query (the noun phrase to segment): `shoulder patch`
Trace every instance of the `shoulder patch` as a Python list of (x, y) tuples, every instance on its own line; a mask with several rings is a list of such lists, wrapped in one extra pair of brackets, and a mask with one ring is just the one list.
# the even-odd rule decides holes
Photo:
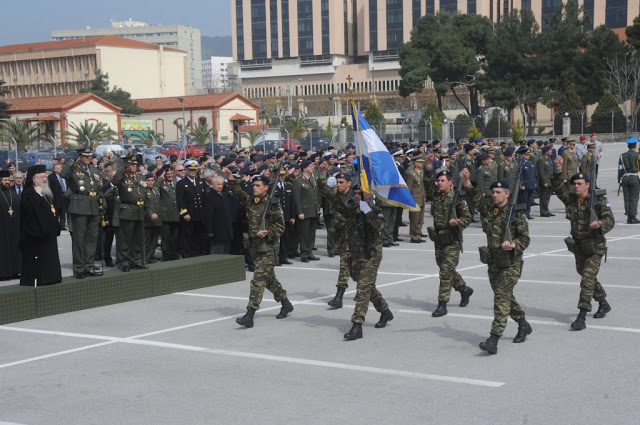
[(611, 204), (607, 202), (606, 204), (605, 204), (607, 208), (611, 208)]

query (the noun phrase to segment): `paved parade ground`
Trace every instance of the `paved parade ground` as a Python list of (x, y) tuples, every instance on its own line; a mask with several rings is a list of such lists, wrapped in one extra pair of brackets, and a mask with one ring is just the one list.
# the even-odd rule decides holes
[[(494, 357), (480, 350), (477, 345), (488, 337), (493, 313), (493, 298), (485, 265), (480, 262), (477, 248), (487, 241), (478, 223), (473, 224), (464, 232), (464, 249), (458, 270), (475, 291), (467, 308), (457, 307), (460, 296), (454, 291), (445, 318), (430, 317), (437, 304), (438, 276), (432, 243), (409, 244), (408, 227), (402, 227), (400, 247), (385, 248), (377, 284), (396, 318), (384, 329), (373, 328), (380, 315), (370, 308), (361, 341), (345, 342), (342, 335), (350, 329), (355, 284), (351, 281), (343, 309), (332, 310), (325, 304), (335, 293), (339, 258), (327, 258), (325, 230), (318, 231), (317, 253), (321, 261), (277, 267), (276, 272), (296, 310), (285, 320), (274, 319), (280, 308), (267, 290), (253, 329), (239, 328), (234, 319), (245, 313), (251, 272), (245, 281), (0, 326), (0, 422), (27, 424), (351, 424), (637, 424), (639, 403), (640, 293), (640, 225), (626, 225), (621, 195), (617, 197), (617, 157), (627, 146), (621, 142), (614, 146), (605, 144), (605, 161), (601, 164), (599, 186), (605, 188), (618, 223), (608, 235), (608, 260), (599, 275), (613, 310), (603, 320), (590, 318), (597, 308), (588, 316), (586, 330), (575, 332), (568, 327), (578, 313), (579, 278), (574, 262), (563, 241), (570, 231), (560, 201), (552, 196), (551, 210), (556, 217), (539, 218), (539, 207), (532, 207), (531, 244), (525, 252), (524, 272), (514, 292), (534, 330), (523, 344), (512, 344), (518, 325), (510, 321)], [(59, 242), (65, 277), (70, 275), (70, 237), (65, 232)], [(428, 213), (423, 232), (431, 221)]]

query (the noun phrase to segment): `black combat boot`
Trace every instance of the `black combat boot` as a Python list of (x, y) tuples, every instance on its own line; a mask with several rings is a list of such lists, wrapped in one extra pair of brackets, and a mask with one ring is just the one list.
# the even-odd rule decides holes
[(236, 321), (237, 324), (244, 326), (248, 328), (252, 328), (254, 324), (254, 319), (253, 321), (254, 315), (256, 310), (252, 308), (248, 308), (246, 314), (241, 318), (237, 318)]
[(362, 324), (360, 323), (353, 323), (353, 325), (350, 331), (344, 335), (345, 340), (350, 341), (363, 338), (362, 328)]
[(611, 307), (607, 301), (605, 300), (600, 301), (598, 310), (597, 311), (593, 316), (593, 318), (600, 319), (598, 318), (603, 318), (605, 317), (607, 313), (611, 311)]
[(482, 350), (486, 351), (490, 354), (497, 354), (498, 348), (498, 340), (501, 337), (495, 334), (490, 334), (490, 336), (486, 341), (479, 344), (479, 346)]
[(640, 220), (637, 219), (636, 216), (632, 216), (628, 219), (628, 223), (631, 224), (636, 224), (640, 223)]
[(469, 303), (470, 298), (474, 291), (471, 287), (466, 286), (460, 291), (461, 295), (461, 300), (459, 306), (462, 307), (466, 307)]
[(394, 317), (392, 313), (389, 309), (385, 309), (381, 314), (379, 321), (375, 324), (375, 328), (384, 328), (387, 324), (390, 321), (394, 319)]
[(446, 315), (447, 315), (447, 310), (446, 305), (447, 303), (443, 301), (439, 301), (436, 310), (432, 313), (432, 317), (440, 317)]
[(526, 319), (523, 319), (518, 322), (519, 323), (517, 335), (514, 337), (513, 342), (516, 343), (521, 343), (525, 341), (527, 336), (532, 333), (532, 328), (528, 322), (527, 323)]
[(343, 289), (339, 288), (336, 293), (335, 297), (330, 301), (329, 300), (328, 305), (337, 309), (342, 308), (343, 304), (343, 296), (345, 292), (345, 289)]
[(580, 309), (580, 312), (577, 317), (575, 321), (571, 324), (571, 328), (575, 330), (582, 330), (586, 328), (586, 323), (585, 323), (587, 311), (587, 309)]
[(291, 303), (288, 299), (289, 298), (285, 298), (282, 302), (281, 301), (282, 305), (280, 312), (276, 317), (276, 319), (282, 319), (287, 317), (288, 313), (291, 313), (294, 309), (293, 305)]

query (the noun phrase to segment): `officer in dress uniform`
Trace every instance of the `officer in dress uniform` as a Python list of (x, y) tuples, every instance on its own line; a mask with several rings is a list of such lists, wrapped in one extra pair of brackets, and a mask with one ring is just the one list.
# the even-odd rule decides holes
[(180, 218), (176, 200), (176, 194), (175, 190), (176, 186), (174, 171), (170, 167), (166, 167), (156, 172), (157, 177), (156, 186), (160, 193), (160, 218), (162, 222), (161, 233), (161, 241), (162, 261), (168, 261), (179, 259), (179, 242)]
[(157, 246), (162, 226), (160, 206), (160, 191), (155, 186), (155, 179), (154, 174), (148, 173), (145, 177), (146, 184), (145, 189), (146, 214), (144, 222), (145, 230), (145, 249), (146, 263), (156, 263), (155, 251)]
[(203, 225), (204, 211), (204, 183), (197, 177), (198, 167), (198, 162), (191, 160), (184, 163), (187, 173), (186, 177), (178, 182), (176, 189), (176, 200), (181, 220), (180, 223), (180, 244), (183, 258), (188, 258), (202, 255), (203, 251), (204, 233)]
[(554, 167), (551, 160), (552, 154), (552, 146), (545, 146), (541, 149), (542, 155), (537, 161), (536, 168), (538, 181), (538, 185), (540, 192), (540, 217), (549, 217), (556, 216), (549, 211), (549, 204), (552, 190), (551, 183), (551, 178), (554, 172)]
[(293, 198), (293, 188), (291, 183), (285, 181), (287, 174), (287, 169), (281, 168), (279, 172), (278, 181), (275, 196), (279, 198), (284, 217), (285, 225), (285, 229), (280, 238), (280, 242), (278, 256), (278, 264), (293, 264), (287, 259), (288, 249), (288, 239), (293, 231), (296, 218), (295, 204)]

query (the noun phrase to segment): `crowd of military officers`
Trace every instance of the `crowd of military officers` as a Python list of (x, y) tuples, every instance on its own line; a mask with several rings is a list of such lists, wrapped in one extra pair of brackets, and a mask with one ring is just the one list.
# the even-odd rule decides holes
[[(210, 254), (244, 254), (247, 270), (254, 272), (247, 313), (236, 322), (251, 328), (266, 287), (283, 306), (277, 318), (285, 318), (294, 309), (274, 272), (274, 266), (289, 265), (294, 257), (304, 262), (320, 260), (315, 254), (316, 230), (326, 225), (328, 257), (341, 257), (336, 296), (327, 304), (339, 309), (350, 278), (356, 282), (356, 308), (346, 340), (360, 339), (369, 301), (381, 315), (375, 327), (384, 328), (394, 317), (375, 283), (383, 248), (397, 247), (405, 208), (361, 191), (355, 145), (349, 144), (345, 149), (309, 154), (301, 149), (265, 153), (257, 150), (233, 149), (230, 154), (187, 158), (183, 163), (173, 156), (167, 164), (159, 157), (152, 166), (145, 166), (135, 152), (98, 158), (87, 148), (79, 151), (76, 159), (54, 169), (52, 182), (60, 184), (72, 239), (73, 273), (77, 279), (100, 275), (105, 267), (117, 267), (123, 272), (147, 268), (149, 263)], [(482, 138), (452, 142), (445, 147), (440, 141), (401, 144), (385, 143), (417, 206), (408, 213), (410, 244), (433, 240), (440, 281), (437, 306), (432, 317), (446, 316), (452, 288), (460, 293), (460, 308), (468, 305), (474, 292), (456, 270), (463, 245), (463, 231), (470, 223), (480, 221), (487, 236), (487, 246), (480, 249), (481, 261), (487, 264), (494, 300), (495, 315), (489, 338), (479, 347), (494, 355), (510, 315), (519, 325), (513, 342), (522, 343), (533, 330), (512, 292), (522, 272), (524, 250), (529, 246), (528, 221), (534, 219), (531, 206), (540, 205), (539, 217), (552, 217), (549, 201), (553, 193), (565, 204), (572, 231), (566, 245), (576, 258), (576, 268), (581, 277), (580, 313), (571, 328), (582, 330), (593, 298), (600, 304), (594, 318), (603, 318), (611, 309), (597, 276), (602, 258), (607, 255), (605, 234), (614, 226), (613, 214), (603, 191), (597, 191), (596, 181), (603, 150), (595, 132), (587, 143), (585, 135), (578, 140), (561, 139), (557, 150), (556, 139), (523, 141), (515, 146)], [(618, 179), (624, 191), (626, 214), (631, 225), (639, 222), (636, 217), (639, 188), (637, 138), (627, 140), (629, 150), (618, 158)], [(424, 216), (429, 202), (434, 225), (423, 234)], [(110, 256), (115, 239), (115, 261)], [(96, 260), (103, 261), (104, 267), (95, 266)]]

